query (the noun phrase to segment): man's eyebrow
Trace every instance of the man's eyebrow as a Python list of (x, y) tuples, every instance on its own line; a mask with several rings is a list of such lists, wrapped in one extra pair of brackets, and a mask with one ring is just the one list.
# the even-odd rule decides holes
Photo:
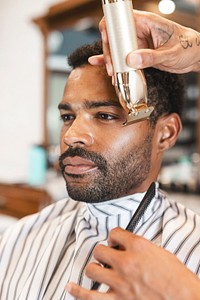
[(70, 104), (66, 103), (59, 103), (58, 108), (60, 110), (71, 110), (72, 109)]
[[(85, 100), (84, 103), (84, 107), (88, 109), (96, 108), (101, 107), (111, 107), (109, 106), (116, 107), (122, 107), (120, 103), (118, 101), (114, 100), (95, 101), (91, 101)], [(72, 110), (72, 106), (68, 103), (61, 103), (58, 105), (58, 109), (61, 110)]]
[(101, 107), (107, 107), (111, 106), (116, 107), (121, 107), (120, 103), (118, 101), (114, 100), (105, 100), (103, 101), (86, 101), (85, 103), (85, 107), (89, 109)]

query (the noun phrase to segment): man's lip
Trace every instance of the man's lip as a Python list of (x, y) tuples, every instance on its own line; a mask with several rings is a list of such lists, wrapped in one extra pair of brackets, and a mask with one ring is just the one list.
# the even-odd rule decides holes
[(80, 165), (95, 166), (95, 163), (90, 160), (82, 158), (83, 157), (76, 156), (74, 157), (67, 157), (63, 160), (63, 164), (66, 165), (70, 165), (75, 166)]
[(76, 156), (74, 157), (66, 157), (63, 161), (64, 166), (65, 164), (65, 173), (68, 174), (83, 174), (91, 171), (97, 168), (97, 167), (94, 162), (91, 161), (83, 158), (81, 157)]

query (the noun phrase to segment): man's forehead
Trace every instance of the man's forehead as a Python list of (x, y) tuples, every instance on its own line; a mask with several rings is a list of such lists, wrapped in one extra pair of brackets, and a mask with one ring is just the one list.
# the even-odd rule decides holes
[(80, 77), (84, 74), (87, 73), (91, 74), (90, 73), (96, 74), (97, 76), (101, 76), (105, 77), (105, 79), (109, 80), (110, 77), (108, 75), (106, 71), (106, 67), (104, 65), (100, 66), (93, 66), (89, 64), (85, 64), (80, 66), (79, 66), (73, 69), (70, 74), (69, 77), (69, 78), (73, 78), (75, 79)]
[(94, 87), (97, 89), (101, 86), (105, 88), (105, 86), (110, 86), (110, 90), (114, 90), (114, 86), (113, 88), (112, 83), (111, 77), (109, 77), (106, 71), (105, 67), (98, 66), (84, 65), (83, 65), (72, 70), (68, 78), (65, 86), (65, 90), (68, 89), (73, 88), (74, 90), (74, 85), (77, 85), (77, 87), (81, 85), (82, 85), (86, 88), (90, 88)]
[(83, 72), (84, 71), (85, 71), (82, 66), (80, 69), (80, 67), (76, 67), (78, 68), (73, 69), (70, 74), (69, 77), (69, 79), (75, 80), (80, 78)]
[(85, 65), (80, 67), (75, 68), (71, 73), (67, 81), (64, 92), (63, 99), (66, 102), (81, 100), (81, 102), (91, 101), (96, 102), (102, 101), (106, 102), (112, 100), (114, 104), (114, 102), (119, 102), (114, 86), (112, 84), (112, 79), (107, 74), (104, 68), (94, 67), (89, 65)]

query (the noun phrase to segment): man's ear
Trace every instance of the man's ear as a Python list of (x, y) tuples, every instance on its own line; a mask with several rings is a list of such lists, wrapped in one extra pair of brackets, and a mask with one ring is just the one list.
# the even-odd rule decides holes
[(178, 137), (178, 136), (182, 129), (182, 124), (179, 115), (175, 113), (173, 113), (166, 116), (163, 116), (159, 118), (156, 125), (156, 129), (157, 133), (155, 132), (156, 133), (155, 138), (157, 142), (157, 149), (162, 152), (167, 150), (172, 147), (175, 143)]

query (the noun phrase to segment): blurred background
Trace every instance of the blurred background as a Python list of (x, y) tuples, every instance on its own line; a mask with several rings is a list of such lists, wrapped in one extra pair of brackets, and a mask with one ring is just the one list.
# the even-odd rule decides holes
[[(83, 44), (92, 42), (99, 37), (98, 23), (102, 16), (101, 0), (70, 0), (66, 1), (52, 0), (35, 1), (15, 0), (0, 0), (0, 38), (1, 42), (0, 53), (0, 155), (0, 213), (18, 218), (36, 211), (50, 203), (66, 196), (65, 187), (57, 166), (57, 161), (59, 154), (59, 133), (60, 125), (57, 105), (62, 96), (64, 85), (70, 70), (67, 64), (67, 55), (74, 49)], [(182, 133), (176, 146), (166, 154), (159, 179), (162, 187), (174, 197), (190, 206), (195, 210), (200, 211), (200, 170), (200, 97), (199, 93), (200, 77), (198, 73), (189, 73), (185, 78), (187, 86), (186, 93), (187, 103), (183, 120), (184, 125)], [(148, 11), (155, 12), (170, 19), (200, 31), (200, 0), (142, 0), (134, 0), (133, 4), (135, 8)]]

